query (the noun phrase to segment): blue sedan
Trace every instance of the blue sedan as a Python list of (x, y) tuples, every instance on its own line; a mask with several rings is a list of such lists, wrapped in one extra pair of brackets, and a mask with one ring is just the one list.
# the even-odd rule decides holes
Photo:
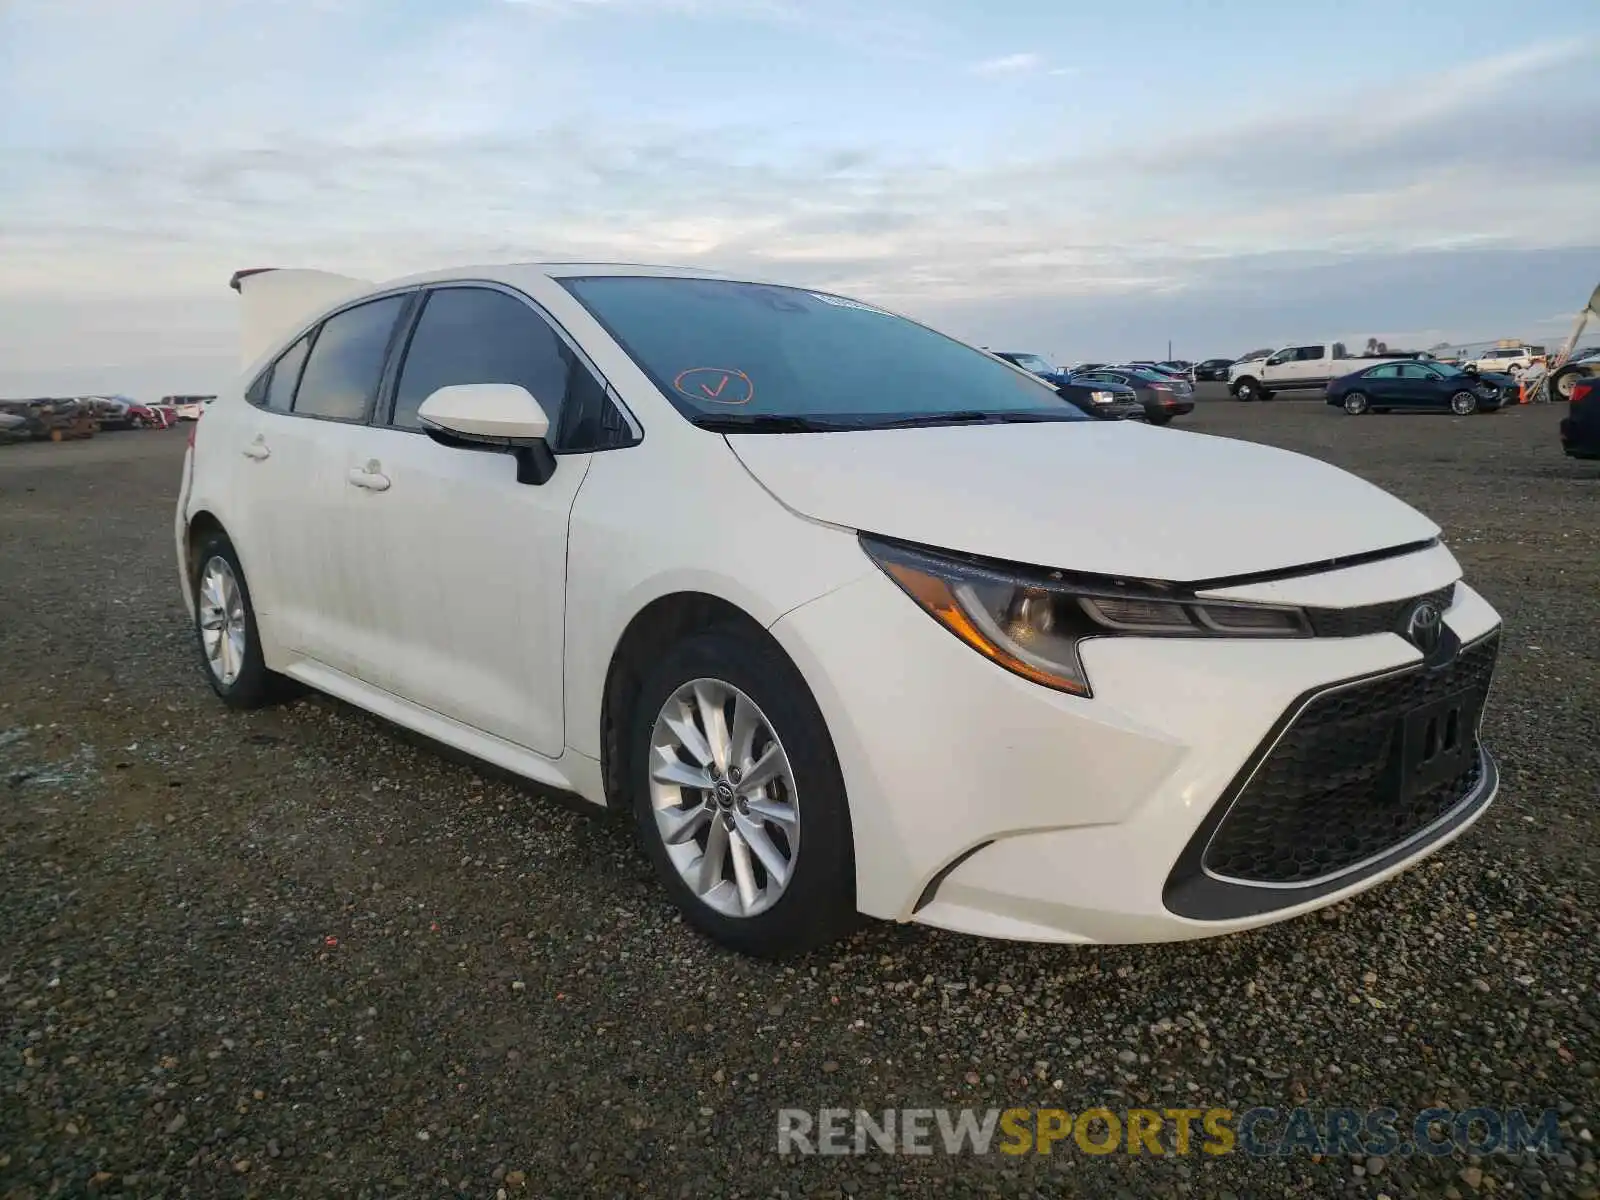
[(1349, 415), (1396, 410), (1447, 411), (1459, 416), (1497, 409), (1515, 394), (1508, 395), (1508, 385), (1514, 394), (1514, 382), (1489, 375), (1477, 375), (1443, 363), (1412, 360), (1382, 363), (1334, 380), (1326, 389), (1327, 404), (1339, 406)]

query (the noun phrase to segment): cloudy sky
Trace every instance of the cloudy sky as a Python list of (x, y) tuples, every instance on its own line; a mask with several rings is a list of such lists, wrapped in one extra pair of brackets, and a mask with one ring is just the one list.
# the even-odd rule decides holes
[(1064, 360), (1157, 354), (1201, 357), (1303, 338), (1373, 336), (1419, 345), (1517, 335), (1557, 340), (1600, 276), (1600, 4), (1590, 0), (1416, 0), (1411, 4), (1240, 0), (249, 0), (0, 0), (0, 394), (100, 390), (142, 393), (217, 389), (235, 365), (231, 272), (246, 265), (313, 266), (374, 278), (465, 262), (587, 257), (722, 266), (849, 292), (910, 312), (978, 342), (1044, 351)]

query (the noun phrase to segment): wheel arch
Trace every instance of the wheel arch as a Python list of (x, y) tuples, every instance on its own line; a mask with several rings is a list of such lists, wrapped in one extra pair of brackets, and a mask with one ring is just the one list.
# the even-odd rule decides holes
[(190, 513), (185, 523), (182, 547), (183, 560), (180, 564), (183, 586), (192, 611), (194, 600), (195, 553), (200, 539), (212, 533), (218, 533), (228, 538), (227, 531), (220, 519), (208, 508), (201, 507)]
[(691, 635), (712, 628), (730, 626), (770, 644), (800, 673), (797, 666), (766, 628), (743, 608), (722, 597), (703, 591), (679, 590), (656, 597), (634, 614), (622, 631), (609, 658), (601, 696), (599, 738), (603, 798), (607, 808), (627, 810), (628, 800), (623, 783), (629, 776), (627, 734), (635, 702), (650, 664), (665, 648)]

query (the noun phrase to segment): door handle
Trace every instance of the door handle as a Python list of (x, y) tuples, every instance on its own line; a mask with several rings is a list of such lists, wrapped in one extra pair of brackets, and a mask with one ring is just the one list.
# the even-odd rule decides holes
[(242, 452), (246, 457), (256, 461), (261, 461), (270, 457), (271, 451), (265, 443), (263, 436), (257, 434), (257, 437), (243, 448)]
[(351, 485), (372, 491), (380, 492), (389, 489), (391, 481), (381, 470), (381, 464), (376, 460), (371, 460), (363, 468), (352, 468), (348, 473), (348, 480)]

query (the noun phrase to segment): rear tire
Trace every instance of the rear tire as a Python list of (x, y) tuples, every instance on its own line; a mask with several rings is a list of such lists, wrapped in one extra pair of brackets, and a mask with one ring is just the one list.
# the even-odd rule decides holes
[(1568, 366), (1563, 368), (1554, 375), (1550, 381), (1550, 390), (1552, 398), (1564, 401), (1570, 401), (1574, 389), (1579, 381), (1586, 373), (1575, 366)]
[[(823, 716), (799, 672), (774, 644), (729, 625), (691, 636), (670, 649), (646, 675), (631, 718), (628, 766), (638, 836), (667, 892), (689, 923), (717, 942), (742, 953), (767, 959), (794, 956), (835, 940), (857, 924), (853, 838), (843, 778)], [(777, 775), (744, 792), (774, 750), (782, 762)], [(768, 862), (778, 863), (785, 875), (768, 870)]]
[(1347, 394), (1343, 400), (1342, 407), (1347, 415), (1359, 416), (1369, 412), (1369, 401), (1363, 392), (1355, 391)]
[(245, 576), (230, 540), (218, 530), (200, 536), (193, 553), (194, 626), (201, 665), (212, 688), (225, 704), (236, 709), (256, 709), (281, 697), (287, 691), (286, 680), (270, 671), (264, 664), (257, 625)]

